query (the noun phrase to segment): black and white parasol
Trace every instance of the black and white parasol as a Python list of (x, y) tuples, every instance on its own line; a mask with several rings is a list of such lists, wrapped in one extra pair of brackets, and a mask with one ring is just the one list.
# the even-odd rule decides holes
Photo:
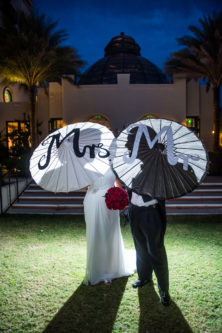
[(168, 199), (178, 197), (190, 192), (202, 181), (206, 174), (208, 162), (208, 155), (202, 143), (195, 133), (179, 123), (163, 119), (147, 119), (130, 125), (123, 131), (120, 134), (117, 139), (117, 146), (116, 155), (113, 161), (113, 168), (117, 175), (127, 187), (140, 194), (148, 194), (155, 198)]

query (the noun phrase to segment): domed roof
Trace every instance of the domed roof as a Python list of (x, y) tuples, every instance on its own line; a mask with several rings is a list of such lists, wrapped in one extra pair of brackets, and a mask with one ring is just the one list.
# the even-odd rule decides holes
[(105, 53), (104, 57), (91, 66), (83, 75), (80, 80), (80, 85), (105, 84), (117, 84), (117, 74), (128, 73), (130, 74), (130, 84), (154, 84), (169, 83), (166, 77), (159, 68), (145, 58), (140, 55), (140, 47), (132, 37), (124, 35), (122, 32), (119, 36), (113, 37), (105, 49)]

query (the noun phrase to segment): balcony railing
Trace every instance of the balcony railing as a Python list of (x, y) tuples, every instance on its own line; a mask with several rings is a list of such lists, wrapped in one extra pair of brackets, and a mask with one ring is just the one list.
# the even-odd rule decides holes
[(20, 174), (13, 171), (9, 171), (9, 172), (2, 174), (1, 172), (0, 177), (0, 214), (4, 214), (17, 199), (19, 196), (31, 182), (31, 177), (22, 177)]

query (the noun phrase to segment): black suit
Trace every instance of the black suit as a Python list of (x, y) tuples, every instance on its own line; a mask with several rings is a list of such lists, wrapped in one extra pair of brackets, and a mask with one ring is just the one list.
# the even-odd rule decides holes
[[(129, 206), (129, 216), (131, 229), (136, 250), (137, 265), (137, 269), (139, 280), (145, 281), (146, 280), (152, 279), (152, 273), (154, 270), (158, 282), (159, 288), (164, 291), (168, 292), (169, 286), (169, 278), (167, 258), (164, 243), (164, 236), (166, 229), (166, 223), (165, 200), (158, 200), (158, 204), (146, 207), (145, 206), (139, 207), (130, 203)], [(146, 202), (152, 199), (150, 196), (142, 196), (145, 203)], [(131, 200), (131, 190), (128, 194)]]

